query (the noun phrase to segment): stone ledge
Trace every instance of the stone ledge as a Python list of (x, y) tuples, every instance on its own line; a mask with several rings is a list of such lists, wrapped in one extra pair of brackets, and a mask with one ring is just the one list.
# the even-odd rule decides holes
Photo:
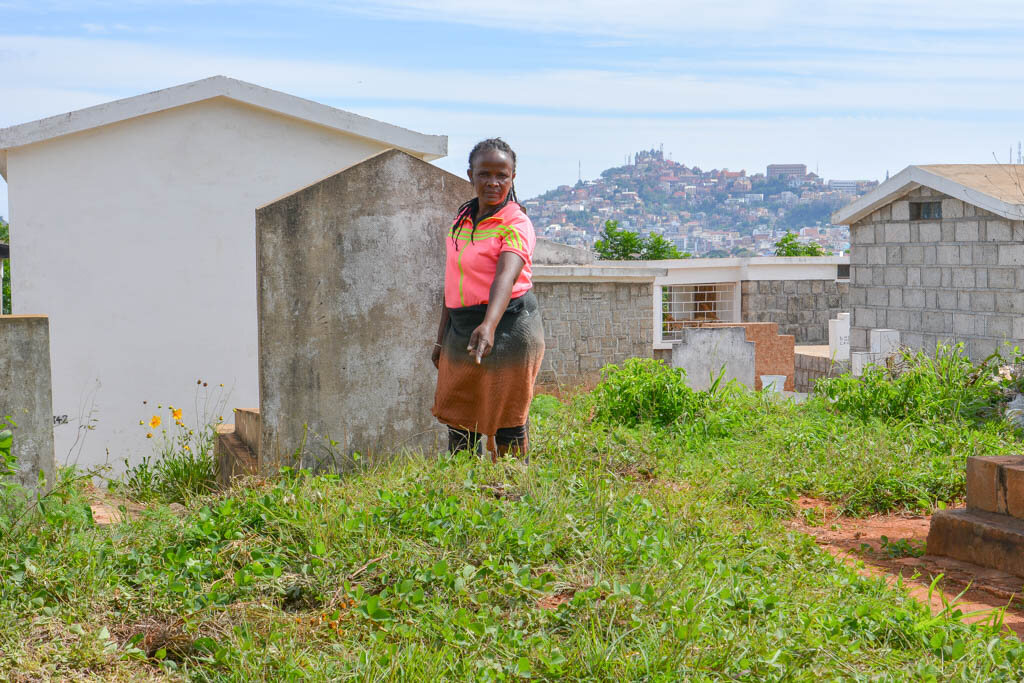
[(636, 266), (632, 267), (604, 266), (570, 266), (548, 265), (534, 265), (532, 271), (533, 282), (637, 282), (641, 283), (654, 282), (655, 278), (667, 276), (666, 268)]
[(959, 509), (938, 511), (933, 515), (926, 545), (928, 554), (948, 557), (1003, 571), (1024, 578), (1024, 521), (1003, 515), (980, 511)]
[(967, 459), (967, 508), (971, 510), (1011, 516), (1018, 519), (1024, 519), (1024, 456), (1008, 456), (986, 457), (972, 456)]

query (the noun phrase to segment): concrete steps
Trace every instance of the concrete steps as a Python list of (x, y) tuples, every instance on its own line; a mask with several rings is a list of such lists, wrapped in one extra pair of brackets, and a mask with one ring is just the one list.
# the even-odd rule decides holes
[(1003, 456), (998, 457), (969, 457), (967, 464), (967, 509), (937, 511), (932, 518), (927, 541), (927, 552), (931, 555), (943, 556), (1003, 571), (1024, 578), (1024, 456)]
[(217, 465), (217, 479), (221, 487), (226, 488), (230, 487), (233, 479), (241, 476), (252, 475), (259, 472), (259, 457), (260, 420), (259, 411), (254, 409), (234, 409), (235, 423), (217, 425), (214, 454)]
[(974, 510), (940, 510), (932, 516), (926, 547), (928, 554), (948, 557), (1024, 577), (1024, 521), (1004, 515)]

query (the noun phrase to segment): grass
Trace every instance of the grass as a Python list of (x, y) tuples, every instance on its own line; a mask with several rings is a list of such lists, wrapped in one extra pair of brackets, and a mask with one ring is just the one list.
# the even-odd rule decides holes
[(825, 395), (799, 405), (725, 387), (681, 405), (680, 419), (622, 420), (594, 403), (613, 400), (603, 389), (564, 404), (543, 395), (534, 402), (532, 463), (490, 462), (465, 453), (435, 458), (406, 454), (343, 478), (290, 471), (222, 493), (192, 495), (181, 518), (156, 503), (139, 519), (100, 529), (91, 523), (80, 488), (63, 486), (22, 531), (0, 528), (0, 677), (121, 680), (178, 677), (196, 680), (513, 680), (518, 679), (721, 680), (1017, 680), (1024, 665), (1024, 645), (999, 635), (998, 613), (988, 625), (966, 625), (954, 605), (939, 617), (881, 580), (861, 577), (784, 524), (798, 494), (818, 494), (855, 514), (953, 503), (964, 494), (963, 459), (969, 454), (994, 454), (1020, 449), (1019, 437), (1002, 421), (918, 420), (838, 413)]

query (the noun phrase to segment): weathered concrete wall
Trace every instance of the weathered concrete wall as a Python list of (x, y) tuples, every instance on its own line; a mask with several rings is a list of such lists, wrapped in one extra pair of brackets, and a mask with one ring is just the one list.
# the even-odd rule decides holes
[(15, 424), (12, 451), (18, 462), (18, 483), (32, 490), (37, 486), (40, 472), (44, 475), (47, 489), (54, 483), (55, 473), (54, 441), (49, 334), (49, 319), (44, 316), (0, 316), (0, 419), (9, 416)]
[(671, 366), (686, 370), (687, 385), (696, 390), (707, 390), (724, 367), (723, 381), (736, 380), (748, 388), (754, 388), (755, 372), (755, 344), (747, 340), (746, 331), (741, 327), (706, 327), (702, 328), (687, 328), (682, 331), (682, 340), (673, 344)]
[(444, 269), (444, 237), (458, 206), (473, 195), (469, 182), (401, 152), (389, 150), (256, 211), (261, 434), (260, 463), (263, 469), (275, 467), (304, 443), (302, 466), (344, 467), (353, 451), (369, 458), (405, 449), (434, 449), (440, 429), (430, 412), (437, 374), (429, 359), (439, 320)]
[(828, 344), (828, 322), (840, 312), (849, 310), (850, 283), (846, 281), (828, 280), (750, 280), (741, 282), (741, 313), (743, 322), (777, 322), (782, 334), (794, 335), (797, 344)]
[(834, 361), (826, 356), (794, 353), (795, 367), (795, 392), (811, 393), (814, 389), (814, 385), (819, 379), (835, 377), (849, 371), (850, 367), (850, 361)]
[(599, 381), (601, 367), (610, 363), (619, 364), (631, 357), (652, 357), (653, 349), (652, 301), (653, 283), (605, 282), (539, 282), (533, 285), (541, 310), (545, 331), (545, 355), (538, 381), (541, 390), (552, 390), (561, 387), (587, 387)]
[[(982, 359), (1008, 341), (1015, 344), (1024, 338), (1024, 222), (1005, 220), (972, 205), (921, 187), (851, 226), (851, 348), (855, 351), (867, 350), (869, 329), (888, 328), (899, 330), (903, 345), (933, 351), (937, 342), (963, 342), (972, 359)], [(910, 220), (910, 201), (941, 201), (942, 220)]]
[(596, 258), (594, 252), (588, 249), (573, 246), (559, 243), (546, 238), (538, 238), (533, 255), (533, 263), (540, 265), (583, 265), (595, 263)]

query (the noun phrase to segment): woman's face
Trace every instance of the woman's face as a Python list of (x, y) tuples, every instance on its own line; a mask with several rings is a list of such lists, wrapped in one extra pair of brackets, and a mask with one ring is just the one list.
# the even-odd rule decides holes
[(474, 157), (471, 167), (468, 171), (468, 176), (473, 186), (482, 209), (494, 208), (503, 202), (511, 189), (515, 174), (514, 166), (510, 155), (500, 150), (483, 150)]

